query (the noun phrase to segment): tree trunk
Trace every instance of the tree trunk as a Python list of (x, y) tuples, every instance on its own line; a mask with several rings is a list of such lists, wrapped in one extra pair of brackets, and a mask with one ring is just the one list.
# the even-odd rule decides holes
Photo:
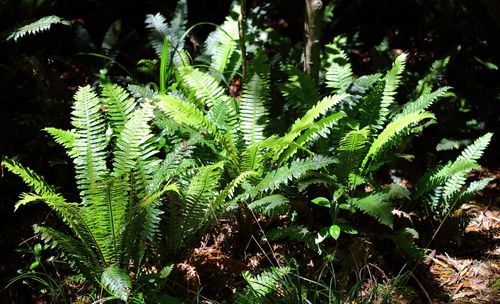
[(246, 14), (246, 0), (241, 0), (240, 3), (241, 8), (240, 15), (238, 19), (239, 33), (239, 38), (240, 48), (242, 55), (242, 78), (241, 83), (243, 84), (245, 80), (247, 67), (246, 45), (245, 44), (245, 34), (246, 28), (245, 30)]
[(317, 84), (319, 81), (320, 59), (320, 43), (321, 25), (323, 4), (321, 0), (305, 0), (306, 10), (304, 25), (305, 40), (304, 59), (304, 70)]

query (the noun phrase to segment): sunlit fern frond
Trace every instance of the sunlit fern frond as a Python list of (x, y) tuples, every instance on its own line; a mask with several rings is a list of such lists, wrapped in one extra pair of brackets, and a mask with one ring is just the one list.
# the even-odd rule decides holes
[(337, 156), (339, 160), (337, 175), (341, 179), (347, 179), (350, 174), (360, 174), (359, 169), (366, 152), (368, 143), (369, 129), (366, 127), (360, 130), (353, 130), (349, 132), (340, 140), (338, 149), (337, 150)]
[(52, 25), (56, 24), (60, 24), (70, 26), (71, 24), (70, 22), (64, 19), (57, 16), (51, 15), (53, 16), (49, 16), (43, 17), (29, 24), (20, 27), (12, 31), (7, 38), (7, 40), (12, 40), (16, 41), (21, 38), (27, 35), (40, 33), (46, 31), (50, 29)]
[(136, 105), (135, 100), (131, 97), (127, 91), (118, 85), (109, 83), (109, 84), (102, 84), (103, 105), (105, 108), (105, 112), (113, 130), (114, 135), (117, 136), (122, 132), (124, 126), (131, 117), (135, 109)]
[(394, 146), (399, 143), (400, 135), (411, 127), (417, 124), (421, 121), (425, 119), (433, 119), (435, 118), (433, 114), (429, 112), (425, 112), (421, 113), (417, 112), (413, 112), (398, 119), (394, 121), (387, 125), (385, 129), (380, 133), (372, 143), (361, 165), (364, 170), (369, 160), (375, 159), (380, 152), (384, 149), (388, 149)]
[(84, 204), (92, 204), (92, 197), (95, 193), (95, 187), (108, 173), (106, 162), (107, 152), (106, 150), (108, 142), (106, 135), (106, 124), (104, 115), (101, 109), (101, 102), (90, 86), (86, 86), (79, 89), (75, 95), (75, 101), (73, 105), (72, 118), (71, 123), (74, 127), (73, 132), (75, 139), (71, 152), (74, 157), (74, 161), (76, 173), (76, 181)]
[[(221, 26), (211, 33), (210, 33), (205, 42), (205, 54), (210, 57), (210, 65), (211, 69), (226, 77), (228, 79), (232, 79), (241, 65), (241, 55), (238, 51), (238, 41), (239, 37), (238, 30), (238, 21), (229, 16)], [(239, 10), (239, 6), (235, 5), (233, 11)]]
[(243, 85), (242, 95), (240, 101), (240, 127), (246, 147), (264, 139), (264, 130), (266, 126), (268, 117), (267, 105), (270, 100), (270, 86), (269, 65), (266, 54), (258, 53), (254, 59), (249, 62), (249, 72)]

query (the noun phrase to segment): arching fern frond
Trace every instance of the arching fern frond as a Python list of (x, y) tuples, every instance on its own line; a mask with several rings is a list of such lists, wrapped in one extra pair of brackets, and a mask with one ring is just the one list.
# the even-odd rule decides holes
[(181, 124), (185, 124), (199, 131), (206, 130), (209, 134), (213, 135), (218, 143), (222, 146), (225, 153), (224, 156), (229, 158), (232, 162), (237, 163), (238, 153), (234, 142), (229, 134), (222, 134), (217, 130), (217, 126), (208, 119), (201, 110), (198, 109), (195, 105), (182, 100), (172, 95), (163, 95), (159, 97), (158, 107), (175, 121)]
[(493, 133), (486, 133), (486, 134), (482, 136), (477, 139), (470, 145), (466, 147), (457, 159), (458, 160), (474, 160), (476, 161), (480, 159), (483, 154), (484, 151), (487, 147), (492, 139)]
[[(228, 16), (223, 24), (217, 29), (211, 33), (210, 33), (205, 42), (205, 52), (210, 58), (210, 65), (212, 69), (220, 74), (225, 75), (228, 79), (232, 79), (241, 64), (241, 55), (238, 51), (238, 46), (237, 42), (239, 38), (238, 31), (238, 21)], [(232, 11), (239, 11), (239, 6), (235, 5)]]
[(197, 174), (192, 179), (187, 190), (186, 197), (187, 203), (185, 208), (182, 213), (183, 220), (182, 221), (183, 237), (188, 238), (201, 227), (205, 224), (212, 211), (213, 206), (211, 205), (217, 195), (217, 189), (219, 184), (219, 180), (221, 176), (224, 163), (220, 162), (213, 165), (204, 166), (198, 169)]
[(75, 271), (82, 274), (87, 278), (94, 278), (99, 277), (100, 267), (99, 261), (95, 255), (89, 247), (85, 246), (78, 240), (76, 240), (65, 234), (52, 228), (40, 226), (34, 226), (35, 233), (39, 234), (42, 240), (51, 245), (51, 247), (59, 249), (65, 259), (72, 268)]
[(71, 24), (70, 22), (64, 19), (57, 16), (51, 15), (53, 16), (49, 16), (43, 17), (29, 24), (20, 27), (11, 32), (7, 39), (8, 40), (12, 40), (16, 41), (21, 38), (27, 35), (32, 34), (36, 34), (40, 32), (46, 31), (50, 29), (52, 25), (56, 24), (60, 24), (70, 26)]
[(284, 165), (275, 170), (271, 171), (266, 175), (262, 179), (258, 184), (252, 187), (234, 199), (236, 202), (250, 198), (255, 198), (257, 195), (271, 192), (293, 180), (295, 180), (301, 177), (308, 172), (326, 167), (335, 161), (331, 158), (320, 156), (314, 156), (316, 157), (301, 159), (297, 159), (293, 161), (288, 165)]
[(44, 128), (43, 130), (50, 134), (58, 144), (62, 145), (66, 150), (67, 153), (71, 156), (70, 152), (76, 139), (76, 137), (71, 131), (63, 130), (55, 128), (49, 128)]
[(264, 214), (268, 216), (273, 216), (286, 214), (290, 206), (289, 201), (286, 197), (280, 194), (275, 194), (273, 195), (266, 196), (247, 205), (252, 210), (256, 212)]
[(400, 112), (400, 113), (395, 116), (392, 120), (393, 122), (402, 116), (415, 112), (420, 112), (428, 109), (434, 102), (440, 98), (449, 91), (450, 87), (442, 87), (433, 92), (427, 92), (423, 94), (416, 100), (412, 102), (406, 103)]
[(373, 142), (362, 163), (362, 168), (366, 168), (367, 163), (370, 159), (374, 159), (381, 150), (389, 148), (398, 143), (394, 139), (398, 139), (400, 134), (410, 127), (416, 124), (425, 119), (431, 119), (435, 118), (433, 114), (429, 112), (419, 113), (420, 112), (415, 112), (402, 117), (397, 120), (390, 123), (386, 127), (378, 136)]

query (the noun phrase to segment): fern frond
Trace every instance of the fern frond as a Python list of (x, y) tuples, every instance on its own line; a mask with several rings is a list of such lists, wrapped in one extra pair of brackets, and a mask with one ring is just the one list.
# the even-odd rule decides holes
[(153, 135), (152, 135), (149, 123), (152, 119), (154, 115), (152, 106), (145, 103), (145, 106), (138, 110), (134, 111), (128, 119), (124, 119), (124, 124), (117, 140), (116, 146), (116, 150), (114, 154), (113, 175), (120, 177), (124, 176), (132, 170), (137, 167), (138, 162), (143, 158), (147, 159), (156, 153), (157, 151), (151, 147), (150, 141)]
[(378, 136), (373, 142), (362, 163), (362, 168), (365, 168), (369, 160), (375, 158), (382, 149), (386, 149), (391, 147), (398, 143), (394, 140), (399, 138), (399, 135), (412, 126), (416, 124), (425, 119), (432, 119), (436, 117), (432, 113), (428, 112), (421, 113), (417, 112), (413, 112), (398, 119), (390, 123), (386, 127)]
[(25, 184), (32, 188), (35, 193), (39, 195), (46, 195), (44, 194), (55, 195), (55, 190), (46, 182), (44, 178), (37, 174), (29, 168), (25, 167), (16, 161), (14, 160), (3, 157), (2, 159), (1, 166), (4, 167), (16, 175), (22, 178)]
[(199, 168), (198, 173), (194, 176), (189, 185), (187, 192), (187, 204), (183, 214), (184, 219), (182, 227), (187, 236), (190, 235), (203, 225), (209, 216), (213, 206), (211, 204), (214, 198), (217, 195), (216, 191), (219, 184), (219, 180), (221, 176), (224, 163), (220, 162), (213, 165), (210, 165)]
[[(239, 38), (238, 31), (238, 21), (230, 17), (227, 17), (224, 23), (217, 29), (214, 32), (210, 33), (205, 42), (205, 53), (211, 58), (210, 63), (211, 69), (218, 72), (220, 74), (224, 75), (228, 72), (228, 79), (232, 79), (234, 76), (241, 63), (241, 54), (239, 54), (237, 42)], [(239, 5), (232, 8), (234, 11), (238, 10)]]
[(368, 127), (366, 127), (360, 130), (354, 130), (349, 132), (340, 140), (339, 145), (337, 151), (340, 162), (338, 166), (339, 170), (337, 172), (339, 179), (344, 179), (348, 178), (350, 174), (359, 174), (358, 170), (361, 168), (361, 163), (365, 154), (369, 133), (370, 131)]
[(113, 133), (117, 136), (121, 133), (124, 127), (128, 120), (130, 120), (135, 109), (136, 104), (134, 99), (130, 96), (126, 90), (119, 86), (115, 84), (102, 84), (102, 94), (104, 98), (103, 102), (104, 104), (106, 114), (113, 130)]
[(53, 248), (57, 248), (63, 255), (65, 259), (74, 271), (82, 274), (87, 278), (97, 278), (100, 271), (100, 264), (98, 259), (89, 247), (65, 234), (52, 228), (34, 225), (35, 233), (39, 234), (42, 240)]
[(361, 127), (370, 126), (373, 135), (377, 133), (377, 130), (382, 129), (386, 122), (388, 117), (390, 107), (394, 101), (394, 96), (399, 85), (401, 76), (405, 65), (406, 55), (403, 54), (397, 57), (392, 67), (363, 100), (359, 107)]
[(146, 17), (145, 21), (146, 27), (150, 32), (149, 39), (151, 45), (155, 51), (158, 57), (161, 58), (164, 38), (168, 35), (168, 26), (165, 18), (162, 14), (158, 13), (154, 15), (150, 14), (149, 13)]
[(483, 154), (484, 150), (487, 148), (492, 138), (493, 134), (494, 133), (486, 133), (486, 134), (482, 136), (477, 139), (470, 145), (466, 147), (457, 159), (458, 160), (472, 160), (476, 161), (480, 159)]
[(376, 124), (376, 128), (381, 129), (385, 122), (386, 122), (390, 107), (394, 101), (394, 95), (396, 95), (396, 90), (399, 86), (401, 75), (405, 67), (405, 63), (407, 55), (404, 53), (397, 57), (390, 71), (388, 71), (384, 78), (384, 84), (385, 82), (382, 98), (380, 103), (380, 107), (379, 116)]
[(222, 134), (217, 132), (217, 128), (204, 114), (201, 110), (197, 109), (195, 105), (186, 102), (172, 95), (164, 95), (159, 97), (158, 107), (175, 121), (181, 124), (185, 124), (197, 130), (201, 130), (205, 129), (209, 134), (213, 135), (218, 143), (222, 146), (225, 153), (224, 156), (229, 158), (233, 163), (237, 164), (238, 154), (235, 144), (229, 134)]
[(417, 183), (415, 189), (416, 187), (415, 199), (420, 197), (429, 191), (434, 189), (439, 186), (443, 185), (450, 177), (456, 174), (461, 174), (480, 167), (476, 161), (470, 160), (465, 160), (461, 159), (449, 163), (444, 167), (432, 170), (421, 178)]
[(306, 145), (317, 140), (320, 136), (326, 138), (330, 132), (331, 128), (341, 119), (345, 117), (345, 113), (341, 112), (337, 112), (329, 115), (321, 119), (315, 123), (309, 128), (301, 135), (297, 138), (283, 154), (280, 158), (280, 163), (282, 163), (293, 156), (298, 150), (302, 148)]
[(268, 216), (273, 216), (286, 214), (286, 213), (289, 208), (289, 201), (285, 196), (278, 194), (266, 196), (247, 205), (252, 210), (264, 214)]
[[(282, 163), (287, 159), (282, 157), (282, 153), (292, 145), (293, 145), (296, 138), (300, 136), (303, 131), (313, 127), (317, 118), (325, 114), (333, 107), (349, 95), (345, 94), (342, 95), (328, 96), (324, 98), (308, 111), (306, 113), (302, 118), (297, 119), (286, 134), (280, 138), (270, 137), (263, 141), (262, 142), (262, 146), (273, 151), (274, 155), (274, 160), (280, 159), (280, 163)], [(320, 127), (323, 123), (323, 127), (327, 126), (328, 119), (317, 126)], [(312, 133), (310, 133), (301, 140), (307, 139), (308, 136), (314, 137)], [(291, 156), (295, 152), (291, 151), (287, 156)]]
[(258, 194), (267, 193), (275, 190), (291, 181), (299, 178), (308, 172), (326, 167), (335, 161), (331, 158), (320, 156), (315, 156), (315, 157), (303, 159), (297, 159), (293, 161), (288, 165), (284, 165), (275, 170), (271, 171), (266, 175), (262, 179), (257, 185), (249, 189), (235, 199), (237, 201), (243, 200), (249, 198), (255, 198)]
[(351, 198), (350, 203), (357, 209), (358, 209), (364, 213), (373, 217), (380, 223), (389, 227), (392, 228), (393, 226), (394, 217), (392, 213), (393, 207), (388, 201), (385, 193), (373, 193), (375, 194), (370, 194), (362, 198)]
[(280, 86), (281, 92), (285, 98), (287, 106), (297, 109), (299, 114), (301, 115), (310, 108), (310, 107), (318, 102), (320, 98), (318, 91), (318, 85), (313, 81), (311, 77), (296, 67), (292, 66), (288, 66), (286, 71), (288, 76), (287, 82)]
[(187, 85), (190, 91), (193, 92), (197, 99), (201, 100), (202, 110), (206, 106), (209, 110), (216, 101), (223, 100), (227, 99), (223, 88), (219, 85), (219, 81), (215, 79), (212, 75), (202, 72), (195, 68), (184, 68), (180, 70), (182, 79)]
[(353, 81), (353, 74), (352, 70), (351, 65), (347, 60), (347, 56), (344, 54), (345, 63), (341, 64), (336, 62), (332, 62), (330, 66), (327, 69), (325, 79), (326, 77), (326, 83), (327, 87), (333, 89), (333, 93), (337, 94), (346, 93)]
[(188, 7), (187, 0), (178, 0), (176, 8), (173, 15), (172, 19), (169, 24), (168, 31), (169, 35), (173, 38), (172, 41), (175, 47), (178, 47), (179, 50), (184, 49), (184, 41), (181, 41), (181, 37), (186, 33), (186, 28), (188, 13)]
[(347, 94), (342, 94), (340, 95), (328, 96), (324, 98), (320, 101), (308, 111), (306, 113), (302, 118), (297, 119), (291, 127), (289, 133), (283, 137), (294, 139), (304, 130), (310, 127), (319, 116), (323, 115), (334, 106), (348, 96)]
[(81, 196), (84, 204), (91, 203), (95, 185), (108, 174), (106, 166), (106, 149), (107, 145), (106, 132), (106, 124), (101, 109), (101, 104), (99, 98), (89, 86), (79, 88), (75, 96), (75, 102), (73, 106), (72, 117), (71, 123), (74, 127), (73, 133), (76, 137), (71, 154), (74, 158), (77, 186), (81, 192)]
[(255, 303), (262, 302), (263, 298), (267, 295), (277, 290), (279, 282), (286, 276), (290, 273), (290, 268), (283, 266), (281, 267), (272, 267), (263, 271), (262, 273), (256, 276), (251, 275), (249, 272), (243, 272), (242, 274), (248, 285), (245, 289), (236, 296), (238, 303)]
[(251, 68), (244, 84), (240, 101), (240, 129), (243, 134), (243, 138), (247, 147), (252, 144), (260, 141), (265, 138), (263, 132), (266, 126), (268, 113), (265, 106), (270, 100), (270, 96), (269, 63), (265, 54), (260, 53), (248, 64)]
[(63, 130), (55, 128), (49, 128), (44, 128), (43, 130), (50, 134), (56, 142), (64, 147), (69, 155), (70, 156), (71, 156), (70, 152), (76, 139), (76, 136), (70, 131)]
[(445, 202), (449, 202), (451, 198), (458, 194), (466, 182), (466, 179), (465, 172), (458, 172), (460, 173), (456, 173), (449, 178), (446, 182), (443, 187), (442, 196), (445, 201)]
[(127, 271), (123, 269), (118, 268), (115, 266), (110, 266), (103, 271), (101, 278), (101, 282), (104, 287), (110, 292), (110, 294), (122, 300), (123, 301), (127, 301), (130, 294), (132, 288), (132, 284), (131, 279)]
[(400, 113), (391, 120), (394, 121), (405, 115), (416, 112), (420, 112), (426, 110), (437, 100), (447, 93), (450, 89), (450, 87), (442, 87), (433, 92), (427, 92), (423, 94), (416, 100), (405, 104)]
[(49, 30), (52, 25), (56, 24), (60, 24), (70, 26), (71, 24), (70, 22), (64, 19), (57, 16), (51, 15), (53, 16), (49, 16), (43, 17), (29, 24), (20, 27), (16, 29), (10, 33), (6, 40), (12, 40), (16, 41), (21, 38), (29, 34), (37, 34), (37, 33)]

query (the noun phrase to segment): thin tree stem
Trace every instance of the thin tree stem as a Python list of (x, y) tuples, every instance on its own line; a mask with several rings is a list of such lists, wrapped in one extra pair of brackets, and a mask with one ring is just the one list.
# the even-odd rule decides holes
[(321, 0), (305, 0), (306, 10), (304, 24), (305, 43), (304, 56), (304, 70), (317, 84), (319, 81), (320, 59), (320, 47), (321, 25), (323, 4)]
[(239, 33), (239, 38), (240, 48), (242, 56), (242, 79), (241, 83), (244, 83), (246, 75), (247, 63), (246, 49), (245, 40), (245, 34), (246, 6), (246, 0), (240, 0), (240, 4), (241, 8), (240, 15), (238, 19)]

